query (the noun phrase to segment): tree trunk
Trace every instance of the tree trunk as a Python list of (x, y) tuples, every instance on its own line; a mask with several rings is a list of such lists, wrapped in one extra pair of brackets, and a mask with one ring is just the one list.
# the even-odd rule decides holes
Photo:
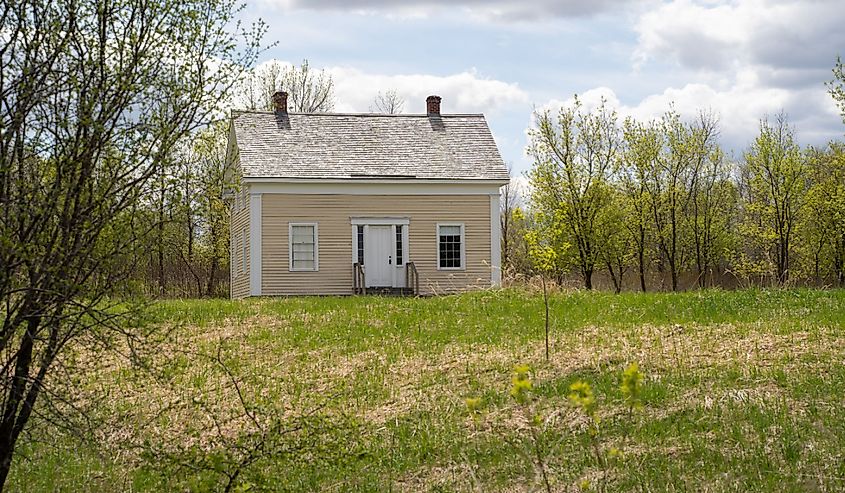
[(621, 291), (621, 270), (620, 273), (619, 279), (618, 279), (615, 271), (611, 262), (607, 260), (606, 264), (607, 268), (612, 280), (614, 286), (614, 290), (615, 294), (619, 294)]
[(622, 257), (617, 257), (617, 270), (619, 274), (619, 283), (618, 288), (615, 294), (620, 294), (623, 287), (625, 269), (624, 266), (624, 261)]
[(164, 261), (164, 224), (163, 213), (159, 220), (157, 227), (158, 231), (157, 253), (158, 259), (158, 275), (159, 293), (162, 297), (166, 292), (165, 284)]
[(845, 287), (845, 234), (843, 234), (841, 240), (836, 242), (834, 252), (834, 266), (837, 279), (838, 285), (841, 288)]
[(638, 250), (638, 263), (639, 275), (641, 291), (646, 293), (645, 264), (645, 235), (644, 230), (640, 227), (640, 242)]
[(704, 261), (704, 257), (702, 251), (701, 242), (698, 237), (698, 233), (696, 233), (695, 245), (696, 255), (696, 264), (698, 276), (697, 281), (700, 289), (706, 288), (704, 276), (705, 274)]
[(787, 248), (785, 245), (783, 240), (780, 240), (779, 244), (778, 261), (778, 271), (777, 273), (779, 286), (783, 287), (787, 283), (788, 269), (788, 265)]
[(211, 260), (209, 268), (209, 275), (207, 283), (206, 292), (207, 296), (211, 297), (215, 297), (216, 280), (216, 276), (218, 265), (218, 260), (216, 254)]
[(678, 274), (676, 266), (675, 259), (670, 257), (669, 264), (671, 277), (671, 281), (672, 291), (675, 292), (678, 290)]
[(549, 305), (546, 278), (545, 279), (546, 273), (541, 273), (541, 279), (543, 291), (543, 296), (545, 312), (545, 353), (546, 361), (548, 361), (550, 353), (549, 346)]
[(41, 321), (38, 317), (32, 317), (27, 320), (27, 328), (22, 337), (19, 350), (15, 358), (15, 371), (10, 386), (6, 392), (2, 420), (0, 424), (0, 491), (5, 484), (10, 469), (17, 437), (14, 433), (18, 415), (19, 406), (23, 398), (25, 389), (28, 382), (34, 342), (35, 333)]

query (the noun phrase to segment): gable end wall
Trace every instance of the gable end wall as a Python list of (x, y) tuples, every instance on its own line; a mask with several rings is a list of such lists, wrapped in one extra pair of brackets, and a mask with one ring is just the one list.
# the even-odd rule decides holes
[[(231, 210), (230, 227), (230, 287), (232, 300), (248, 297), (250, 293), (250, 236), (249, 231), (250, 217), (249, 194), (239, 190), (240, 198), (234, 202)], [(242, 270), (244, 249), (241, 242), (246, 242), (246, 269)], [(246, 228), (247, 234), (243, 234)]]

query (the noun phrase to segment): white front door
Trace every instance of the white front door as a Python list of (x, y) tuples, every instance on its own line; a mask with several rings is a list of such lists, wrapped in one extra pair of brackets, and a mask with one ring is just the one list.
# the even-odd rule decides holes
[(365, 228), (364, 249), (364, 262), (366, 283), (366, 287), (388, 287), (393, 285), (393, 227), (389, 225), (370, 225)]

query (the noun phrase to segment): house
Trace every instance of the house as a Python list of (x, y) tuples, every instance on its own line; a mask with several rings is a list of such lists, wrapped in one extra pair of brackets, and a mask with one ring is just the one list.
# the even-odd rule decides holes
[(426, 114), (384, 115), (380, 114), (288, 113), (286, 92), (273, 94), (275, 111), (233, 111), (227, 155), (229, 179), (239, 184), (226, 196), (231, 210), (231, 297), (288, 295), (344, 295), (369, 292), (451, 293), (500, 283), (499, 189), (508, 181), (508, 174), (483, 114), (440, 114), (441, 97), (429, 96)]

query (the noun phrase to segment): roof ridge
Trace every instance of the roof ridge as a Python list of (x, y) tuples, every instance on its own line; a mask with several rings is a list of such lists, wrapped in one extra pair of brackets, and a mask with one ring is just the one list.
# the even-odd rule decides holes
[[(349, 116), (372, 117), (387, 117), (391, 118), (396, 117), (412, 117), (416, 118), (425, 117), (429, 117), (432, 115), (420, 113), (387, 114), (381, 113), (368, 113), (364, 112), (356, 113), (317, 112), (312, 113), (302, 112), (288, 112), (289, 115), (306, 116)], [(453, 114), (444, 114), (436, 115), (442, 118), (459, 117), (484, 117), (484, 113), (455, 113)], [(241, 114), (245, 113), (258, 114), (264, 114), (275, 115), (274, 111), (254, 110), (248, 110), (234, 109), (230, 111), (233, 115), (236, 113)]]

